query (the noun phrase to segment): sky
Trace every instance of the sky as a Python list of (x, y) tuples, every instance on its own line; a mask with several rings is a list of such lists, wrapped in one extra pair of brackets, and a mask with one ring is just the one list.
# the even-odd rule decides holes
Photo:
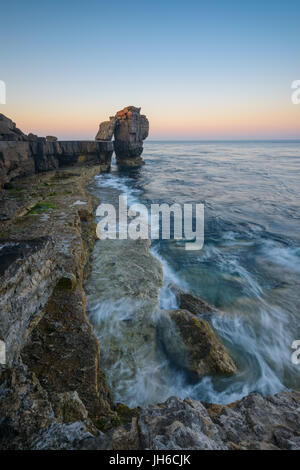
[(16, 0), (12, 2), (2, 2), (0, 10), (0, 79), (6, 83), (7, 96), (5, 105), (0, 104), (0, 112), (12, 118), (23, 131), (44, 135), (54, 135), (62, 139), (94, 139), (100, 122), (107, 119), (125, 106), (132, 105), (140, 107), (150, 122), (150, 140), (175, 139), (287, 139), (300, 138), (300, 105), (291, 104), (291, 83), (300, 78), (300, 0), (248, 1), (138, 0), (71, 0), (33, 1)]

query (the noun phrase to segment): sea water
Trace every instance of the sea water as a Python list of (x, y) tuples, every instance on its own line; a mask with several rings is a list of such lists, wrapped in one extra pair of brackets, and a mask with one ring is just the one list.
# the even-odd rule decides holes
[[(151, 248), (153, 254), (162, 261), (164, 272), (164, 285), (160, 292), (160, 306), (165, 309), (176, 308), (177, 302), (170, 285), (175, 284), (214, 305), (221, 312), (207, 318), (220, 340), (230, 353), (238, 367), (238, 373), (231, 377), (205, 377), (195, 383), (183, 372), (161, 363), (165, 386), (149, 394), (144, 384), (148, 382), (138, 377), (126, 386), (126, 393), (113, 390), (116, 400), (134, 406), (164, 399), (171, 395), (188, 396), (208, 402), (229, 403), (254, 391), (271, 395), (287, 388), (300, 390), (300, 365), (292, 364), (292, 342), (300, 338), (300, 200), (299, 196), (300, 142), (285, 141), (267, 142), (212, 142), (148, 142), (144, 144), (143, 158), (147, 164), (136, 169), (121, 170), (113, 163), (111, 172), (96, 177), (94, 189), (101, 199), (102, 188), (115, 188), (127, 195), (129, 204), (138, 201), (148, 206), (152, 203), (203, 203), (205, 207), (205, 243), (201, 251), (186, 251), (183, 243), (175, 240), (153, 240)], [(145, 362), (144, 375), (151, 374), (151, 370)], [(109, 338), (105, 338), (104, 345), (109, 348)], [(101, 332), (96, 330), (102, 345)], [(106, 372), (109, 381), (109, 368)]]

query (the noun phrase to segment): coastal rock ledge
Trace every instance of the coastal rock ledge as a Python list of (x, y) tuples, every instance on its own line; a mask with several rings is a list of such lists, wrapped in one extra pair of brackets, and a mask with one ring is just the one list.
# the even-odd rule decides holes
[(105, 171), (109, 169), (114, 148), (114, 144), (105, 140), (101, 141), (58, 141), (55, 136), (39, 137), (31, 133), (27, 135), (17, 128), (13, 121), (0, 113), (0, 189), (3, 185), (11, 183), (14, 179), (47, 171), (55, 170), (62, 167), (75, 166), (85, 166), (98, 165), (99, 171)]
[(162, 404), (152, 405), (138, 411), (138, 416), (132, 419), (131, 425), (125, 426), (105, 434), (83, 440), (79, 445), (79, 449), (91, 449), (136, 450), (140, 449), (153, 450), (277, 450), (285, 449), (294, 450), (300, 449), (300, 436), (299, 432), (300, 420), (299, 410), (300, 402), (300, 392), (284, 392), (274, 396), (264, 397), (259, 394), (254, 393), (232, 404), (224, 406), (204, 403), (188, 398), (182, 400), (176, 397), (172, 397)]

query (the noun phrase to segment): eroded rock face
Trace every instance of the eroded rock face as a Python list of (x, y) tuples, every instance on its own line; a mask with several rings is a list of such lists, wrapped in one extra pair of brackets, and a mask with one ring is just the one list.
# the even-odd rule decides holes
[(300, 392), (284, 392), (274, 396), (264, 397), (256, 392), (232, 404), (226, 405), (207, 404), (188, 398), (182, 400), (176, 397), (169, 398), (166, 402), (149, 406), (139, 410), (138, 416), (133, 418), (130, 426), (122, 426), (111, 432), (83, 440), (79, 445), (79, 449), (110, 449), (121, 450), (125, 449), (164, 450), (272, 450), (289, 449), (294, 450), (300, 448), (300, 438), (299, 434), (300, 420), (299, 408), (300, 404)]
[(24, 141), (28, 140), (26, 135), (19, 129), (17, 128), (15, 123), (4, 115), (0, 113), (0, 142), (1, 140), (10, 141)]
[(114, 133), (115, 128), (116, 118), (115, 117), (111, 117), (109, 121), (102, 122), (99, 126), (99, 130), (95, 138), (96, 141), (111, 141), (112, 138)]
[(181, 400), (175, 397), (172, 397), (165, 402), (166, 403), (150, 406), (140, 412), (138, 421), (140, 430), (142, 445), (143, 449), (164, 450), (188, 449), (191, 450), (223, 450), (227, 448), (222, 441), (220, 431), (216, 425), (209, 418), (209, 416), (203, 404), (197, 401), (190, 399)]
[(192, 313), (196, 315), (200, 315), (213, 314), (218, 312), (218, 310), (210, 305), (205, 301), (191, 294), (184, 291), (177, 286), (173, 284), (171, 287), (172, 291), (175, 293), (178, 304), (180, 309), (187, 310)]
[(32, 372), (28, 371), (25, 367), (19, 365), (12, 369), (4, 366), (0, 366), (0, 395), (1, 399), (0, 414), (0, 449), (23, 449), (29, 446), (28, 442), (32, 436), (37, 435), (39, 431), (50, 425), (54, 415), (47, 393), (40, 385), (39, 381)]
[(114, 148), (113, 142), (105, 141), (57, 141), (57, 138), (52, 136), (40, 137), (31, 133), (27, 136), (15, 126), (12, 120), (0, 114), (0, 187), (14, 179), (34, 174), (39, 172), (50, 171), (58, 168), (62, 166), (69, 166), (100, 165), (100, 172), (109, 169)]
[(149, 130), (149, 122), (145, 115), (140, 115), (140, 109), (133, 106), (128, 106), (116, 114), (115, 133), (115, 151), (117, 163), (122, 166), (136, 166), (144, 163), (141, 157), (143, 150), (143, 141), (148, 136)]
[[(85, 295), (82, 285), (84, 268), (96, 236), (93, 212), (93, 198), (84, 187), (99, 170), (94, 166), (89, 168), (82, 167), (76, 172), (67, 169), (44, 173), (28, 177), (19, 182), (17, 187), (1, 191), (1, 198), (9, 201), (12, 194), (16, 195), (16, 209), (1, 225), (1, 232), (7, 235), (0, 242), (0, 337), (6, 344), (6, 365), (1, 367), (0, 394), (0, 448), (45, 448), (42, 446), (64, 446), (74, 448), (73, 441), (87, 437), (89, 432), (97, 433), (97, 427), (106, 429), (119, 423), (118, 417), (111, 408), (105, 377), (99, 366), (99, 343), (85, 315)], [(54, 428), (61, 437), (61, 443), (55, 436)], [(71, 427), (68, 423), (81, 422)]]
[(300, 449), (300, 437), (299, 433), (300, 425), (300, 415), (299, 411), (300, 403), (300, 392), (285, 392), (272, 396), (265, 397), (257, 393), (253, 393), (246, 397), (230, 405), (225, 406), (209, 404), (205, 405), (212, 420), (222, 431), (222, 439), (227, 442), (228, 448), (233, 449), (240, 449), (244, 450), (249, 449), (268, 450), (289, 449), (293, 450)]
[(35, 173), (35, 161), (30, 148), (29, 142), (0, 141), (0, 188), (3, 184), (12, 180), (17, 177), (21, 177), (33, 174)]
[(194, 374), (199, 378), (209, 374), (220, 374), (229, 375), (236, 372), (236, 367), (233, 361), (224, 347), (219, 341), (208, 323), (192, 314), (186, 310), (171, 310), (167, 311), (161, 311), (159, 326), (159, 333), (166, 351), (171, 360), (175, 362), (178, 366), (183, 368)]

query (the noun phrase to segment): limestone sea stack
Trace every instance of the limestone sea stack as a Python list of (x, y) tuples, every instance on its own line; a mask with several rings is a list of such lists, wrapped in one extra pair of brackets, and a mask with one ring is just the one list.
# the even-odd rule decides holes
[(144, 162), (141, 157), (143, 150), (143, 141), (147, 138), (149, 131), (149, 122), (146, 116), (139, 113), (141, 109), (133, 106), (129, 106), (116, 113), (115, 117), (111, 117), (109, 121), (102, 122), (99, 127), (99, 130), (96, 136), (96, 140), (111, 140), (114, 134), (114, 148), (118, 165), (128, 167), (134, 167), (145, 163)]
[(130, 106), (118, 112), (116, 116), (117, 119), (115, 129), (115, 152), (118, 165), (127, 166), (135, 166), (144, 163), (141, 157), (143, 150), (143, 141), (148, 136), (149, 130), (149, 122), (145, 115), (140, 115), (140, 108)]

